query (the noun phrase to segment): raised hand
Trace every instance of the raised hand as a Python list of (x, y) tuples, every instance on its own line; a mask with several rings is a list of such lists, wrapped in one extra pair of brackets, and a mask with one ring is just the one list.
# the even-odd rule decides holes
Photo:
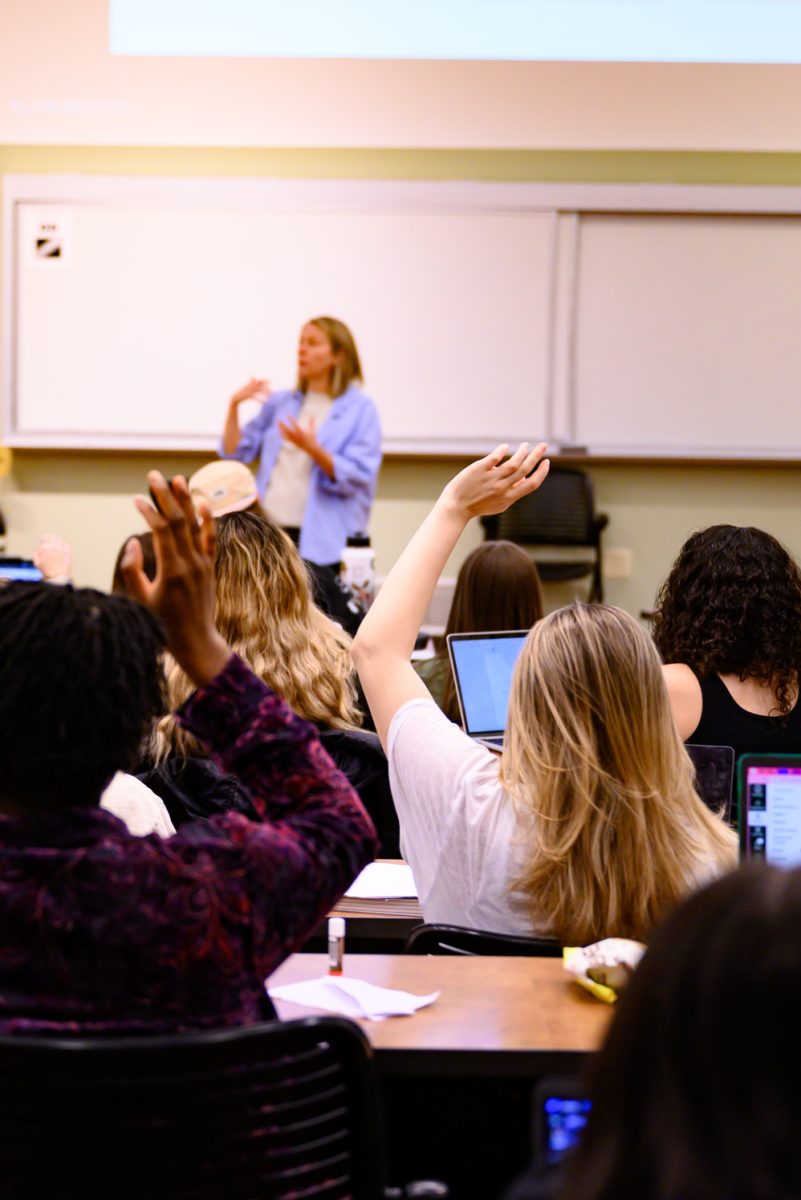
[(144, 574), (141, 545), (135, 537), (129, 540), (120, 566), (130, 595), (159, 616), (165, 627), (170, 652), (198, 686), (204, 686), (225, 667), (231, 652), (214, 625), (215, 591), (214, 566), (215, 526), (207, 505), (201, 505), (196, 514), (184, 476), (176, 476), (169, 484), (159, 471), (151, 471), (147, 477), (154, 503), (143, 496), (136, 496), (135, 504), (152, 531), (157, 568), (152, 584)]
[(263, 379), (251, 378), (248, 382), (232, 395), (230, 403), (237, 406), (246, 401), (255, 399), (265, 403), (270, 398), (270, 386), (269, 381)]
[(517, 500), (538, 489), (548, 474), (550, 463), (544, 456), (548, 445), (543, 442), (531, 449), (528, 443), (521, 443), (513, 454), (507, 458), (509, 447), (505, 444), (500, 445), (488, 455), (465, 468), (447, 484), (439, 502), (456, 510), (465, 518), (503, 512)]
[(66, 582), (70, 579), (72, 572), (72, 553), (70, 544), (58, 535), (51, 533), (42, 534), (33, 555), (33, 561), (42, 573), (45, 580)]
[(283, 438), (302, 449), (313, 457), (319, 446), (316, 435), (316, 424), (313, 418), (310, 418), (307, 425), (303, 426), (292, 418), (288, 416), (286, 419), (278, 421), (278, 426)]

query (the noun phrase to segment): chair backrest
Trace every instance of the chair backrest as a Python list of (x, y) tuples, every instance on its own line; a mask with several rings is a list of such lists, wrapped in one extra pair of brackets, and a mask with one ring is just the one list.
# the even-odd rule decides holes
[(556, 939), (541, 937), (530, 937), (482, 931), (466, 927), (442, 924), (424, 924), (411, 931), (404, 945), (404, 953), (423, 955), (456, 955), (473, 956), (478, 955), (562, 957), (562, 947)]
[(713, 746), (686, 743), (685, 748), (693, 762), (695, 770), (697, 791), (701, 798), (710, 809), (727, 821), (731, 821), (735, 757), (733, 748), (728, 746)]
[(521, 499), (500, 516), (483, 519), (488, 536), (520, 543), (560, 545), (595, 545), (597, 541), (592, 481), (582, 471), (570, 468), (552, 467), (545, 485), (537, 491)]
[(319, 731), (323, 746), (354, 787), (376, 827), (380, 842), (379, 856), (391, 858), (400, 857), (399, 822), (390, 788), (387, 759), (377, 734), (363, 729), (351, 730), (328, 729)]
[(310, 1018), (192, 1035), (93, 1040), (0, 1037), (0, 1195), (20, 1200), (110, 1200), (279, 1200), (290, 1197), (375, 1200), (384, 1194), (384, 1149), (380, 1099), (370, 1045), (356, 1024), (337, 1018)]

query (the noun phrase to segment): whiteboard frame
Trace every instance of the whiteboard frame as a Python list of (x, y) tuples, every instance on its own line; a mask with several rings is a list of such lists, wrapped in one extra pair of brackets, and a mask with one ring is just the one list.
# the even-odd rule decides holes
[[(46, 433), (27, 433), (19, 429), (16, 392), (17, 290), (17, 211), (24, 203), (62, 206), (148, 204), (177, 208), (210, 209), (223, 205), (233, 213), (253, 210), (300, 213), (433, 213), (441, 211), (468, 213), (543, 213), (551, 215), (550, 308), (544, 355), (548, 436), (567, 453), (575, 441), (574, 359), (579, 261), (578, 246), (581, 215), (593, 213), (695, 215), (801, 216), (801, 188), (631, 184), (493, 183), (466, 181), (416, 181), (237, 178), (220, 179), (38, 174), (2, 177), (3, 425), (6, 443), (14, 447), (59, 449), (213, 451), (215, 447), (207, 436)], [(671, 458), (774, 460), (801, 458), (801, 447), (757, 451), (721, 446), (712, 450), (675, 445), (654, 450), (631, 447), (581, 447), (581, 454), (657, 460)], [(483, 453), (492, 448), (479, 438), (450, 438), (423, 445), (411, 438), (387, 440), (385, 453), (437, 456)]]

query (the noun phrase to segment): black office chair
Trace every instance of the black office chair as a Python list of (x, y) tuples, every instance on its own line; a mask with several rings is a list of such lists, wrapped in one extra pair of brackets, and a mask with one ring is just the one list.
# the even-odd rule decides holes
[[(385, 1189), (382, 1108), (371, 1048), (358, 1026), (341, 1018), (312, 1018), (176, 1036), (76, 1039), (0, 1037), (0, 1195), (22, 1200), (220, 1200), (280, 1200), (291, 1197), (368, 1200), (407, 1194)], [(446, 1195), (438, 1190), (412, 1194)]]
[(466, 927), (443, 924), (423, 924), (411, 931), (404, 944), (403, 952), (416, 955), (509, 956), (519, 956), (562, 957), (562, 947), (556, 939), (541, 937), (530, 937), (482, 931)]
[(590, 602), (603, 602), (603, 583), (601, 533), (608, 523), (608, 515), (595, 513), (593, 487), (588, 476), (578, 469), (552, 466), (545, 484), (537, 491), (519, 500), (504, 513), (481, 518), (486, 540), (506, 540), (525, 545), (577, 547), (586, 547), (593, 550), (593, 557), (588, 559), (557, 560), (537, 557), (535, 561), (543, 582), (562, 582), (591, 576), (591, 584), (588, 598)]
[(726, 821), (731, 823), (735, 759), (733, 747), (724, 746), (713, 746), (685, 743), (685, 749), (693, 762), (696, 778), (696, 788), (701, 798), (710, 809)]

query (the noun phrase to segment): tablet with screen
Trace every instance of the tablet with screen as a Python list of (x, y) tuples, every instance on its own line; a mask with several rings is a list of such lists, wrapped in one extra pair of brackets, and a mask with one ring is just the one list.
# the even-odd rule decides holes
[(801, 755), (743, 755), (738, 762), (738, 779), (740, 852), (742, 861), (760, 861), (770, 865), (791, 868), (801, 865)]

